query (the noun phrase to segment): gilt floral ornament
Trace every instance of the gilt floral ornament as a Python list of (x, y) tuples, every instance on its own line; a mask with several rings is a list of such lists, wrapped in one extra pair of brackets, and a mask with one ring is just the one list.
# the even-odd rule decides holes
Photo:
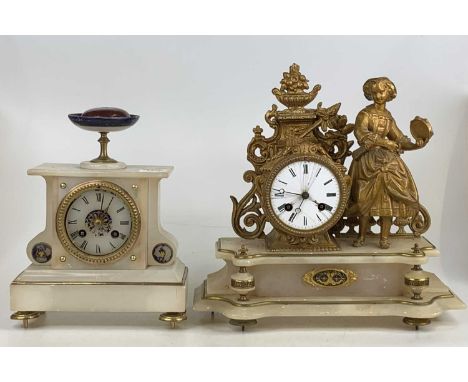
[(289, 72), (283, 72), (283, 78), (280, 82), (281, 86), (280, 90), (283, 91), (295, 93), (300, 93), (309, 88), (307, 79), (304, 75), (300, 73), (299, 69), (301, 68), (295, 63), (290, 66)]
[(300, 72), (300, 66), (294, 63), (290, 67), (288, 72), (283, 72), (283, 78), (280, 82), (280, 89), (274, 88), (271, 92), (277, 97), (278, 101), (289, 108), (302, 108), (311, 102), (316, 96), (321, 88), (321, 85), (315, 85), (309, 93), (305, 92), (309, 87), (307, 78)]

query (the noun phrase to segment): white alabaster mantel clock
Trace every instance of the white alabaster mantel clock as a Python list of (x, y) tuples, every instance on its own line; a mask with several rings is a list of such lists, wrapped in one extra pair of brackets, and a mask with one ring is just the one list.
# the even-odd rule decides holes
[[(218, 312), (231, 319), (229, 323), (243, 327), (255, 324), (259, 318), (278, 316), (401, 316), (406, 324), (416, 327), (426, 325), (445, 310), (465, 308), (464, 304), (435, 274), (423, 271), (422, 266), (431, 258), (439, 255), (438, 251), (423, 235), (431, 225), (429, 213), (420, 202), (415, 183), (409, 170), (402, 160), (404, 152), (424, 148), (432, 136), (432, 127), (425, 118), (416, 117), (409, 126), (414, 142), (402, 133), (385, 104), (397, 96), (395, 85), (386, 77), (372, 78), (363, 85), (364, 95), (372, 103), (359, 112), (355, 124), (347, 123), (347, 117), (339, 114), (340, 103), (325, 108), (320, 101), (316, 109), (305, 107), (317, 97), (322, 86), (316, 84), (310, 92), (307, 78), (300, 71), (298, 65), (294, 64), (283, 75), (280, 89), (273, 89), (273, 94), (286, 108), (280, 111), (276, 104), (265, 115), (266, 122), (273, 130), (271, 137), (265, 137), (259, 125), (253, 129), (254, 135), (247, 148), (247, 158), (254, 168), (244, 173), (244, 180), (251, 184), (250, 190), (239, 200), (233, 196), (232, 226), (238, 238), (219, 238), (216, 244), (216, 257), (225, 261), (225, 267), (211, 274), (195, 292), (194, 309), (198, 311)], [(353, 133), (357, 146), (351, 138)]]
[(49, 311), (72, 312), (163, 312), (159, 318), (173, 325), (185, 319), (187, 268), (177, 257), (177, 243), (175, 238), (161, 227), (159, 215), (159, 182), (169, 176), (173, 168), (166, 166), (143, 166), (127, 165), (110, 158), (107, 153), (108, 133), (123, 130), (133, 125), (139, 117), (117, 108), (96, 108), (81, 114), (72, 114), (68, 117), (76, 125), (83, 129), (100, 133), (100, 154), (98, 158), (78, 164), (57, 164), (47, 163), (28, 170), (28, 174), (42, 176), (46, 180), (47, 191), (46, 228), (28, 243), (27, 253), (31, 263), (12, 283), (10, 288), (12, 319), (21, 320), (26, 328), (29, 320)]

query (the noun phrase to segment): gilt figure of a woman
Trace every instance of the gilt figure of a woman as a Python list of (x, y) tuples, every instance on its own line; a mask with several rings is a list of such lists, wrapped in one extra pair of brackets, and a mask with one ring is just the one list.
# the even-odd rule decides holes
[(379, 246), (385, 249), (390, 247), (389, 238), (393, 217), (409, 218), (415, 216), (419, 209), (418, 192), (412, 175), (400, 156), (403, 151), (420, 149), (428, 142), (418, 138), (414, 143), (400, 131), (391, 114), (386, 107), (387, 103), (395, 98), (397, 93), (395, 85), (386, 77), (368, 79), (363, 86), (365, 98), (374, 102), (359, 112), (356, 119), (354, 132), (360, 147), (353, 154), (353, 160), (350, 170), (352, 181), (349, 216), (359, 216), (359, 235), (352, 245), (360, 247), (364, 244), (370, 217), (379, 217), (381, 229)]

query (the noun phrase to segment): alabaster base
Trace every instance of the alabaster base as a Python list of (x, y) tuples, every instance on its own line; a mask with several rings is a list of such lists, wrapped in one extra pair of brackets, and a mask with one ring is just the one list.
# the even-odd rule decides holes
[[(414, 265), (423, 265), (432, 257), (439, 254), (433, 245), (424, 238), (413, 238), (404, 237), (392, 239), (392, 248), (385, 250), (378, 248), (378, 238), (369, 238), (367, 247), (356, 248), (352, 246), (352, 238), (339, 238), (341, 250), (332, 253), (316, 252), (269, 251), (262, 240), (244, 240), (236, 238), (219, 238), (216, 249), (216, 256), (227, 262), (222, 269), (209, 275), (202, 285), (196, 289), (194, 297), (194, 307), (195, 311), (219, 312), (235, 323), (250, 322), (266, 317), (321, 316), (398, 316), (406, 318), (406, 323), (419, 327), (416, 323), (421, 322), (420, 326), (450, 309), (464, 309), (465, 305), (435, 274), (427, 272), (430, 280), (429, 286), (423, 289), (422, 299), (415, 299), (411, 289), (404, 281), (406, 275)], [(239, 267), (244, 267), (253, 276), (255, 283), (255, 290), (247, 294), (247, 299), (239, 299), (239, 295), (230, 288), (230, 277), (238, 271)], [(322, 285), (319, 277), (314, 281), (313, 275), (338, 270), (343, 277), (335, 282), (331, 279)], [(416, 253), (411, 248), (417, 243), (421, 251)], [(242, 244), (247, 251), (239, 253)], [(326, 285), (330, 281), (334, 285)]]
[(185, 316), (187, 289), (187, 278), (188, 268), (178, 259), (172, 265), (164, 266), (151, 266), (143, 270), (54, 270), (41, 266), (31, 265), (27, 268), (10, 284), (10, 309), (17, 312), (12, 315), (12, 319), (29, 319), (28, 314), (36, 312), (171, 312), (175, 323)]

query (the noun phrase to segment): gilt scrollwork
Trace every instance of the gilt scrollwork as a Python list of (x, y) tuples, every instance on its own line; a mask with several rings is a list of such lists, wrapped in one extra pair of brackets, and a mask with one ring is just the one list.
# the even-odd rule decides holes
[(330, 231), (330, 233), (337, 237), (341, 236), (342, 231), (344, 230), (347, 225), (347, 219), (344, 217), (342, 217), (332, 228)]
[[(337, 177), (342, 185), (341, 194), (345, 200), (349, 196), (350, 179), (346, 174), (347, 170), (344, 166), (345, 159), (350, 153), (352, 142), (347, 140), (347, 134), (353, 131), (354, 125), (347, 123), (347, 117), (339, 114), (340, 102), (327, 108), (318, 103), (317, 109), (304, 107), (316, 98), (321, 86), (315, 84), (310, 92), (306, 91), (309, 87), (307, 78), (301, 74), (297, 64), (293, 64), (283, 76), (280, 88), (272, 91), (280, 103), (286, 106), (286, 109), (278, 110), (278, 106), (274, 104), (265, 114), (265, 120), (274, 133), (266, 138), (260, 125), (253, 129), (254, 134), (247, 148), (247, 158), (254, 168), (244, 174), (244, 180), (252, 184), (250, 190), (239, 201), (232, 195), (231, 199), (233, 204), (232, 223), (234, 230), (241, 238), (252, 239), (266, 236), (264, 230), (267, 220), (273, 225), (275, 231), (282, 231), (274, 225), (274, 218), (271, 210), (268, 206), (270, 195), (267, 189), (271, 188), (271, 174), (286, 165), (285, 160), (298, 157), (309, 160), (312, 158), (321, 164), (324, 160), (326, 166), (337, 170)], [(321, 227), (322, 231), (316, 234), (311, 232), (285, 232), (266, 237), (269, 248), (294, 248), (303, 249), (312, 248), (329, 250), (338, 248), (326, 232), (321, 232), (331, 227)]]
[[(431, 223), (431, 219), (429, 213), (425, 207), (419, 204), (419, 209), (413, 216), (403, 217), (396, 217), (391, 224), (397, 228), (396, 232), (390, 234), (390, 237), (397, 236), (410, 236), (419, 237), (429, 229)], [(336, 236), (349, 237), (354, 237), (357, 233), (355, 229), (359, 224), (358, 216), (344, 216), (333, 228), (331, 232)], [(367, 234), (373, 236), (378, 235), (372, 231), (372, 226), (377, 226), (381, 227), (382, 223), (381, 219), (376, 220), (375, 217), (369, 217), (368, 228)], [(404, 228), (408, 228), (412, 231), (410, 233)]]
[(407, 226), (411, 223), (412, 219), (411, 217), (396, 217), (393, 221), (393, 225), (398, 227), (398, 228), (395, 234), (398, 235), (407, 235), (405, 228)]
[(247, 159), (256, 167), (260, 166), (265, 163), (268, 159), (270, 155), (269, 146), (264, 137), (260, 138), (255, 137), (251, 142), (248, 147), (247, 154)]
[(260, 128), (260, 126), (256, 126), (253, 130), (254, 136), (249, 144), (247, 148), (247, 158), (251, 164), (252, 163), (256, 170), (257, 170), (275, 155), (277, 154), (277, 149), (275, 143), (275, 137), (266, 138), (262, 135), (263, 129)]
[(260, 180), (262, 178), (257, 177), (254, 171), (247, 171), (244, 175), (244, 180), (249, 183), (253, 183), (249, 192), (239, 201), (233, 196), (230, 197), (233, 204), (232, 219), (232, 226), (237, 235), (247, 239), (251, 239), (264, 237), (264, 230), (266, 222), (266, 217), (263, 211), (259, 197), (261, 193)]
[(273, 104), (271, 110), (268, 110), (265, 114), (265, 120), (270, 127), (274, 129), (278, 126), (278, 122), (276, 118), (278, 109), (277, 105)]
[(431, 219), (428, 211), (423, 205), (419, 204), (419, 210), (411, 220), (409, 226), (414, 235), (418, 237), (424, 233), (429, 229), (431, 223)]

